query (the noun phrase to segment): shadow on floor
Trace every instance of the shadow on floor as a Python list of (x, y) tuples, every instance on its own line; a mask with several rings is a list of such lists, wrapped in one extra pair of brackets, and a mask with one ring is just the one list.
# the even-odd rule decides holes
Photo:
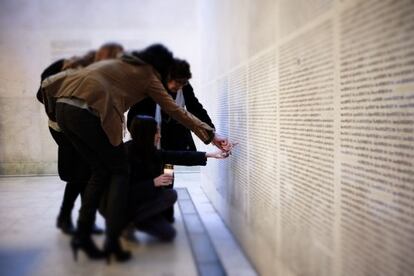
[(32, 275), (33, 270), (36, 270), (36, 266), (39, 264), (39, 260), (42, 256), (44, 254), (44, 250), (40, 249), (32, 248), (19, 249), (13, 248), (8, 249), (6, 248), (0, 248), (0, 275), (15, 276), (25, 276)]

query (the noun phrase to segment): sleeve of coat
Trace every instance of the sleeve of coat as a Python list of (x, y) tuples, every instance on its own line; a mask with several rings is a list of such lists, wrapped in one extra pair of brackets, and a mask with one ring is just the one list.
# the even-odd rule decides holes
[(207, 124), (203, 122), (196, 117), (192, 114), (184, 109), (178, 106), (173, 99), (167, 92), (159, 79), (154, 75), (153, 75), (148, 85), (146, 90), (147, 96), (151, 97), (154, 101), (158, 103), (163, 110), (174, 119), (176, 120), (186, 127), (192, 130), (205, 144), (209, 144), (213, 139), (215, 134), (213, 129)]
[(198, 165), (205, 166), (207, 162), (206, 154), (205, 152), (191, 151), (167, 151), (161, 150), (161, 154), (163, 162), (166, 164), (170, 164), (188, 166), (196, 166)]
[(183, 87), (183, 93), (187, 110), (193, 114), (202, 121), (206, 123), (211, 127), (214, 129), (215, 127), (212, 121), (207, 112), (197, 98), (194, 93), (193, 87), (189, 84)]

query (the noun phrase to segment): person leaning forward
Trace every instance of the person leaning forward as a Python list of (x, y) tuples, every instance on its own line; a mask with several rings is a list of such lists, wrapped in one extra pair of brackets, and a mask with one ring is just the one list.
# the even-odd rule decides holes
[[(53, 76), (45, 80), (42, 85), (49, 101), (55, 101), (56, 98), (74, 98), (82, 100), (88, 104), (89, 108), (98, 113), (104, 130), (108, 137), (112, 145), (116, 146), (122, 142), (124, 117), (123, 114), (134, 104), (148, 97), (150, 97), (160, 105), (163, 111), (193, 131), (205, 144), (209, 144), (214, 139), (225, 142), (223, 138), (215, 137), (214, 129), (191, 114), (182, 108), (178, 107), (174, 101), (168, 94), (161, 82), (160, 75), (151, 65), (147, 64), (137, 57), (133, 55), (124, 55), (120, 59), (103, 61), (93, 64), (82, 70), (76, 72), (66, 71)], [(48, 113), (53, 112), (54, 106), (48, 106)], [(99, 94), (94, 92), (99, 90)]]
[[(121, 59), (100, 61), (76, 72), (66, 71), (47, 78), (42, 84), (46, 111), (50, 119), (55, 120), (75, 147), (88, 161), (92, 169), (92, 175), (85, 191), (85, 200), (82, 204), (78, 220), (78, 231), (71, 241), (71, 245), (75, 256), (78, 249), (83, 250), (90, 258), (97, 259), (114, 255), (118, 261), (124, 261), (130, 259), (130, 253), (122, 250), (119, 240), (119, 236), (125, 222), (123, 218), (127, 194), (128, 168), (122, 142), (123, 135), (124, 113), (133, 105), (147, 97), (151, 98), (160, 105), (165, 112), (195, 133), (206, 144), (212, 142), (218, 147), (226, 151), (231, 150), (231, 143), (226, 139), (216, 135), (214, 129), (202, 122), (190, 113), (177, 105), (164, 88), (162, 81), (168, 75), (168, 71), (173, 61), (172, 53), (162, 45), (157, 44), (129, 55), (124, 55)], [(106, 239), (103, 252), (97, 248), (90, 236), (95, 214), (105, 186), (109, 191), (108, 204), (107, 208), (109, 212), (106, 219)]]

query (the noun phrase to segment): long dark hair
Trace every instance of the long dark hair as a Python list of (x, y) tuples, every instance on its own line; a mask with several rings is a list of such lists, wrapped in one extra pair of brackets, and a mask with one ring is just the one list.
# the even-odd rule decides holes
[(133, 119), (130, 128), (130, 133), (131, 133), (134, 155), (139, 155), (144, 162), (152, 160), (155, 156), (156, 148), (154, 144), (154, 138), (157, 131), (157, 122), (153, 117), (145, 115), (136, 115)]
[(136, 56), (141, 59), (145, 62), (152, 65), (155, 69), (161, 76), (162, 82), (166, 82), (169, 74), (170, 68), (173, 63), (173, 55), (171, 51), (162, 44), (153, 44), (141, 51), (136, 51), (132, 52), (132, 55)]

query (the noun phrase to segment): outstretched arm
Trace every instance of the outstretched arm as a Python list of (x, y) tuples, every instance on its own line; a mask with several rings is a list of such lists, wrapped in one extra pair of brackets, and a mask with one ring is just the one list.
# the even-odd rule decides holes
[(188, 151), (167, 151), (161, 150), (160, 152), (162, 156), (161, 157), (164, 163), (177, 165), (190, 166), (197, 166), (195, 165), (205, 166), (207, 163), (207, 158), (223, 159), (227, 158), (230, 154), (230, 152), (225, 152), (220, 150), (215, 152), (210, 152)]

